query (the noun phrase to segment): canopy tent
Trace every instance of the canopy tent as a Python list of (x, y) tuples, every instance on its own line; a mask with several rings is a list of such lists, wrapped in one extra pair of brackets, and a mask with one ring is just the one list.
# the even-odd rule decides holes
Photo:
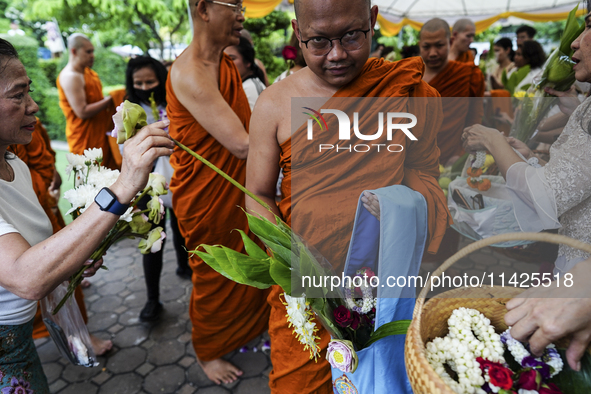
[[(577, 15), (586, 15), (586, 9), (585, 2), (569, 0), (502, 0), (487, 2), (479, 0), (372, 0), (372, 4), (378, 5), (380, 12), (378, 22), (383, 36), (392, 36), (398, 34), (404, 25), (408, 25), (419, 30), (425, 21), (437, 17), (444, 19), (451, 25), (459, 18), (470, 18), (475, 22), (477, 33), (484, 31), (494, 23), (512, 16), (534, 22), (544, 22), (564, 20), (575, 5), (579, 2), (579, 10)], [(265, 16), (279, 6), (283, 7), (293, 4), (293, 0), (242, 0), (246, 10), (246, 18), (257, 18)]]

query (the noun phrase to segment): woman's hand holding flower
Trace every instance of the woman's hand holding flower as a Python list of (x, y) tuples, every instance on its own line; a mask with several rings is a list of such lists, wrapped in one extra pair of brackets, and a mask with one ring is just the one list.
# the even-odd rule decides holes
[(474, 153), (483, 150), (491, 150), (491, 146), (498, 143), (506, 143), (504, 136), (501, 132), (495, 129), (476, 124), (465, 129), (462, 135), (463, 146), (465, 150)]
[(164, 130), (169, 124), (169, 120), (165, 120), (143, 127), (135, 137), (130, 139), (125, 142), (121, 174), (116, 182), (111, 188), (119, 198), (121, 203), (129, 202), (139, 191), (143, 190), (147, 183), (149, 175), (153, 165), (154, 160), (161, 156), (170, 156), (175, 145)]
[(87, 260), (83, 265), (87, 267), (82, 275), (84, 277), (89, 277), (94, 276), (99, 269), (100, 269), (103, 264), (103, 258), (101, 258), (93, 262), (92, 260)]

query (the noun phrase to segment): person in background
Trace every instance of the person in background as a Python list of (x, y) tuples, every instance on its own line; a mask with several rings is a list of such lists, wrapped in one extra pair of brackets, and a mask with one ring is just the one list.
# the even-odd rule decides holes
[(7, 33), (8, 35), (13, 36), (23, 36), (26, 34), (25, 33), (21, 28), (20, 30), (18, 22), (13, 20), (10, 24), (10, 28)]
[(535, 78), (541, 74), (543, 65), (546, 60), (546, 56), (542, 47), (537, 41), (529, 40), (519, 45), (514, 57), (514, 64), (518, 69), (528, 65), (530, 66), (530, 71), (522, 81), (516, 86), (515, 91), (526, 90), (531, 85)]
[[(129, 60), (126, 71), (126, 86), (124, 99), (142, 106), (146, 113), (148, 125), (166, 118), (166, 90), (165, 86), (168, 73), (164, 65), (157, 60), (147, 56), (140, 56)], [(146, 322), (157, 320), (163, 308), (159, 300), (159, 286), (163, 263), (164, 244), (159, 252), (143, 255), (143, 267), (147, 291), (147, 301), (139, 316), (141, 321)], [(184, 240), (179, 229), (177, 219), (172, 208), (172, 194), (169, 189), (169, 194), (161, 196), (167, 208), (164, 219), (158, 224), (166, 230), (166, 216), (170, 216), (170, 221), (177, 260), (176, 275), (186, 279), (191, 279), (192, 271), (188, 264), (188, 253), (185, 248)], [(173, 171), (168, 157), (160, 157), (155, 164), (155, 171), (166, 177), (169, 184)], [(154, 117), (150, 99), (152, 94), (159, 114), (158, 119)], [(113, 93), (115, 104), (119, 105), (123, 100), (117, 98), (122, 95)], [(140, 204), (146, 204), (143, 200)]]
[(518, 46), (527, 41), (534, 40), (535, 34), (536, 36), (537, 31), (536, 29), (528, 25), (523, 25), (517, 29), (516, 32), (516, 41)]
[[(264, 79), (262, 80), (265, 84), (265, 86), (269, 86), (269, 82), (265, 66), (263, 62), (259, 59), (255, 57), (255, 62), (257, 66), (261, 69), (264, 75)], [(240, 30), (240, 34), (250, 42), (253, 47), (254, 47), (254, 42), (252, 37), (249, 31), (245, 29)]]
[(240, 37), (240, 43), (235, 46), (230, 46), (224, 49), (224, 53), (228, 55), (231, 58), (239, 72), (242, 80), (242, 85), (248, 99), (249, 105), (252, 111), (259, 96), (266, 86), (264, 82), (265, 75), (255, 62), (255, 50), (251, 43), (245, 37)]
[[(505, 178), (515, 209), (515, 214), (521, 228), (524, 232), (558, 228), (558, 233), (591, 244), (591, 121), (591, 97), (578, 105), (576, 98), (569, 94), (559, 95), (561, 110), (566, 113), (573, 111), (566, 126), (550, 150), (550, 160), (541, 167), (537, 160), (529, 160), (533, 154), (526, 145), (513, 139), (507, 139), (497, 130), (477, 125), (466, 129), (463, 136), (465, 149), (469, 151), (488, 150), (493, 156), (501, 174)], [(569, 334), (571, 341), (566, 354), (569, 365), (576, 370), (580, 370), (580, 360), (591, 339), (589, 288), (590, 267), (589, 254), (565, 245), (560, 245), (554, 273), (559, 274), (561, 283), (553, 282), (549, 288), (530, 289), (507, 303), (508, 312), (505, 316), (505, 322), (511, 327), (511, 335), (519, 341), (529, 341), (532, 353), (539, 355), (550, 342)], [(591, 13), (585, 17), (586, 28), (572, 44), (575, 78), (581, 82), (591, 82)], [(572, 287), (564, 285), (568, 273), (572, 276)], [(546, 93), (553, 92), (546, 87)], [(515, 153), (514, 148), (522, 155)]]
[(402, 58), (405, 59), (411, 57), (420, 56), (420, 49), (418, 45), (413, 45), (411, 46), (403, 46), (401, 53)]
[(502, 38), (494, 43), (493, 47), (496, 63), (496, 67), (494, 67), (490, 74), (491, 86), (494, 89), (503, 89), (502, 80), (503, 71), (508, 78), (514, 70), (515, 71), (516, 67), (513, 61), (515, 54), (512, 47), (512, 41), (507, 38)]
[(284, 79), (288, 76), (288, 70), (290, 75), (291, 75), (305, 67), (306, 67), (306, 62), (304, 58), (300, 47), (299, 46), (299, 42), (294, 32), (290, 39), (289, 46), (296, 49), (297, 53), (295, 59), (293, 60), (294, 64), (290, 69), (283, 72), (275, 79), (274, 84)]
[(66, 136), (71, 153), (82, 155), (85, 149), (94, 148), (101, 148), (103, 152), (103, 166), (112, 169), (119, 168), (109, 142), (108, 131), (112, 130), (112, 100), (111, 96), (103, 97), (102, 85), (98, 74), (91, 69), (94, 63), (94, 47), (86, 35), (75, 33), (68, 38), (68, 46), (69, 56), (68, 63), (60, 73), (57, 79), (57, 85), (59, 96), (59, 104), (66, 118)]
[(449, 50), (449, 60), (458, 61), (458, 62), (474, 64), (474, 54), (470, 50), (470, 46), (474, 40), (476, 28), (475, 24), (470, 19), (464, 18), (454, 22), (451, 34), (451, 46)]
[(113, 185), (101, 192), (109, 203), (103, 206), (93, 202), (78, 218), (63, 229), (54, 234), (51, 222), (41, 206), (33, 188), (31, 175), (25, 163), (6, 149), (11, 144), (30, 144), (37, 120), (35, 116), (39, 108), (30, 95), (31, 81), (13, 46), (0, 38), (0, 119), (0, 186), (0, 277), (0, 376), (0, 392), (5, 393), (49, 393), (49, 387), (32, 338), (33, 320), (37, 306), (37, 301), (47, 295), (82, 267), (88, 266), (83, 276), (92, 276), (102, 266), (102, 259), (88, 264), (87, 260), (120, 218), (120, 211), (109, 208), (117, 201), (121, 205), (125, 206), (145, 187), (153, 161), (161, 155), (170, 155), (175, 145), (163, 130), (169, 122), (162, 122), (142, 128), (137, 135), (126, 142), (126, 151), (120, 175)]

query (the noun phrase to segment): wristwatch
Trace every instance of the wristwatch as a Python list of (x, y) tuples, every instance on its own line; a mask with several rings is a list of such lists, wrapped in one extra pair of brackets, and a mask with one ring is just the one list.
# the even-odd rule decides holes
[(114, 193), (108, 188), (104, 186), (96, 196), (94, 200), (102, 211), (106, 211), (120, 216), (126, 212), (129, 207), (129, 204), (121, 204), (117, 199)]

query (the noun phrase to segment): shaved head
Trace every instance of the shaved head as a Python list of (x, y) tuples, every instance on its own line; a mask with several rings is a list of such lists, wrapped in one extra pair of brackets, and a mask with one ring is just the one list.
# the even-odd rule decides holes
[(470, 29), (475, 31), (476, 27), (474, 23), (474, 22), (469, 19), (465, 18), (456, 21), (453, 26), (452, 32), (454, 33), (456, 32), (461, 33), (466, 31)]
[[(320, 3), (320, 0), (294, 0), (294, 7), (296, 19), (300, 19), (300, 18), (306, 11), (310, 9), (314, 10), (314, 4)], [(349, 0), (348, 3), (360, 2), (364, 2), (369, 10), (371, 7), (371, 0)]]
[(449, 24), (444, 20), (439, 18), (435, 18), (426, 22), (422, 27), (419, 34), (419, 40), (423, 32), (434, 33), (442, 30), (446, 33), (446, 37), (448, 40), (451, 36)]
[(87, 43), (90, 43), (90, 39), (85, 35), (80, 33), (76, 33), (69, 36), (67, 44), (68, 44), (68, 49), (70, 50), (74, 49), (78, 49)]

